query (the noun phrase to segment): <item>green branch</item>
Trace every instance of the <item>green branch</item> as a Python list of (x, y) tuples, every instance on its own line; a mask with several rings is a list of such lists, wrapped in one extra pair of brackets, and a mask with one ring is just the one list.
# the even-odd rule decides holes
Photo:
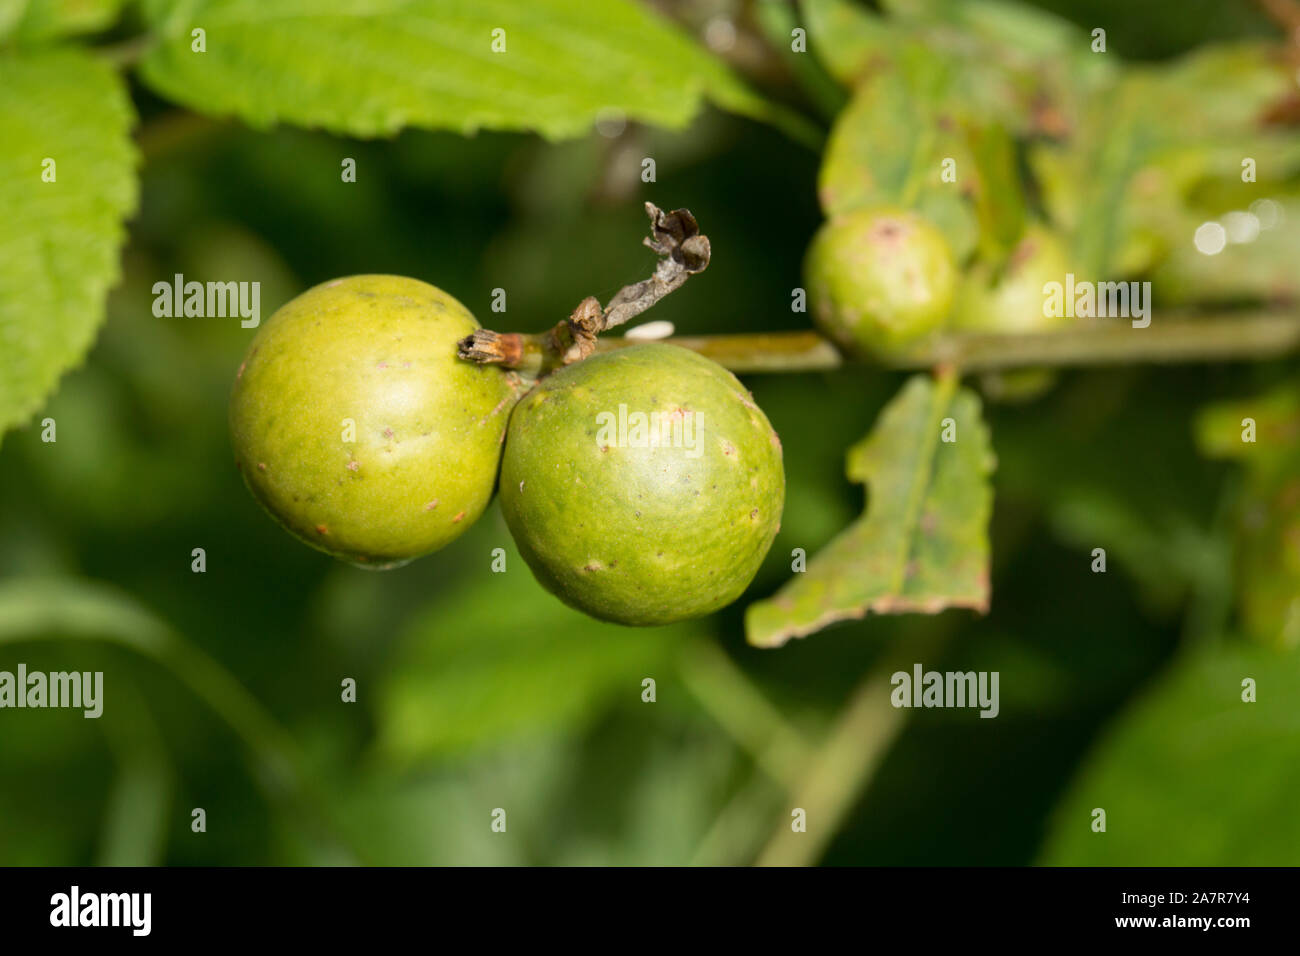
[[(1077, 327), (1051, 332), (1013, 335), (943, 334), (912, 351), (898, 355), (859, 360), (844, 355), (830, 341), (813, 331), (731, 334), (711, 336), (673, 337), (662, 340), (697, 352), (738, 373), (826, 371), (858, 363), (901, 369), (923, 369), (952, 364), (967, 372), (1033, 367), (1057, 367), (1257, 360), (1283, 357), (1300, 350), (1300, 314), (1288, 311), (1254, 311), (1189, 317), (1154, 318), (1149, 328), (1135, 329), (1122, 319), (1110, 325)], [(638, 344), (638, 339), (600, 338), (596, 351), (605, 351)]]

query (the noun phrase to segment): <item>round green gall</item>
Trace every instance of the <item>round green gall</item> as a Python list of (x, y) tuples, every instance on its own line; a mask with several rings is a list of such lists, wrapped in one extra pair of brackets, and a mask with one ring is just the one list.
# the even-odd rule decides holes
[(903, 208), (861, 208), (832, 218), (819, 230), (808, 250), (805, 266), (814, 319), (822, 331), (851, 352), (867, 354), (897, 352), (925, 338), (946, 320), (952, 307), (957, 271), (950, 248), (942, 233), (924, 217)]
[[(954, 329), (971, 332), (1002, 334), (1030, 334), (1049, 330), (1076, 321), (1066, 315), (1052, 316), (1045, 307), (1044, 285), (1051, 282), (1063, 283), (1069, 268), (1065, 246), (1058, 236), (1040, 224), (1029, 226), (1000, 269), (995, 271), (988, 263), (977, 263), (967, 270), (959, 285), (951, 324)], [(1041, 396), (1055, 384), (1057, 377), (1055, 370), (1044, 368), (1027, 368), (989, 373), (981, 377), (982, 389), (989, 399), (1002, 402), (1028, 402)]]
[(1068, 267), (1065, 246), (1056, 235), (1041, 225), (1031, 225), (1010, 253), (1000, 271), (996, 272), (986, 263), (978, 263), (968, 270), (960, 284), (952, 319), (952, 328), (973, 331), (1010, 334), (1043, 331), (1076, 321), (1071, 316), (1051, 316), (1045, 306), (1044, 286), (1049, 282), (1064, 283)]
[(735, 600), (753, 579), (780, 526), (785, 484), (780, 441), (762, 411), (732, 373), (698, 354), (665, 343), (646, 343), (596, 355), (543, 378), (517, 405), (511, 418), (501, 472), (501, 508), (520, 551), (539, 581), (566, 603), (597, 618), (627, 625), (660, 625), (712, 613)]
[(430, 284), (399, 276), (363, 275), (333, 280), (314, 287), (281, 307), (258, 331), (239, 370), (230, 402), (229, 420), (236, 462), (254, 496), (286, 530), (311, 546), (363, 567), (389, 568), (438, 549), (462, 534), (481, 514), (492, 497), (510, 408), (516, 395), (511, 378), (498, 369), (459, 360), (456, 341), (479, 327), (470, 312), (458, 301)]

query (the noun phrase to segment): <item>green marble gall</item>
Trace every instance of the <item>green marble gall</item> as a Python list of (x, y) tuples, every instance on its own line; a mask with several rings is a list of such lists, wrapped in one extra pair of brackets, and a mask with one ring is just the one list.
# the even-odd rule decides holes
[(805, 271), (815, 321), (823, 332), (854, 354), (878, 354), (902, 350), (925, 338), (946, 320), (951, 310), (958, 274), (951, 250), (941, 231), (917, 213), (898, 207), (856, 209), (833, 217), (816, 234), (806, 256)]
[(500, 503), (519, 550), (539, 581), (566, 603), (597, 618), (626, 625), (659, 625), (705, 615), (734, 602), (753, 579), (779, 528), (785, 487), (780, 441), (765, 415), (734, 376), (711, 360), (673, 345), (651, 342), (596, 355), (543, 378), (517, 405), (511, 418), (502, 465)]
[(951, 326), (957, 329), (979, 332), (1012, 334), (1042, 331), (1074, 323), (1076, 319), (1064, 315), (1051, 317), (1044, 308), (1046, 297), (1043, 287), (1049, 282), (1064, 283), (1069, 269), (1065, 247), (1061, 240), (1044, 226), (1034, 224), (1028, 227), (1024, 235), (997, 270), (984, 263), (978, 263), (969, 269), (959, 285)]
[(283, 306), (259, 329), (239, 370), (230, 402), (229, 420), (236, 463), (253, 495), (286, 530), (310, 546), (363, 567), (392, 567), (441, 548), (462, 534), (484, 511), (494, 492), (504, 434), (515, 392), (510, 375), (457, 359), (456, 341), (479, 327), (470, 312), (458, 301), (430, 284), (399, 276), (363, 275), (333, 280), (314, 287)]

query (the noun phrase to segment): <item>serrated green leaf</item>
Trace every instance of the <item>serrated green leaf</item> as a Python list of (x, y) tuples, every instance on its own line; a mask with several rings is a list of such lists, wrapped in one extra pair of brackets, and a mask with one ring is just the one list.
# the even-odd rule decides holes
[(1282, 100), (1291, 81), (1261, 42), (1208, 47), (1166, 64), (1127, 68), (1120, 76), (1088, 92), (1078, 122), (1064, 142), (1033, 146), (1028, 157), (1052, 220), (1072, 232), (1074, 257), (1083, 275), (1111, 279), (1146, 271), (1167, 252), (1191, 242), (1185, 203), (1191, 190), (1206, 177), (1239, 176), (1242, 157), (1259, 155), (1267, 177), (1287, 176), (1300, 158), (1293, 135), (1269, 131), (1260, 122), (1268, 107)]
[(903, 206), (920, 211), (943, 231), (959, 262), (964, 259), (975, 245), (978, 227), (973, 207), (960, 182), (943, 182), (943, 160), (953, 156), (962, 172), (974, 170), (961, 118), (946, 103), (946, 76), (931, 74), (924, 60), (902, 70), (890, 69), (863, 83), (836, 122), (829, 139), (817, 183), (822, 206), (829, 217), (863, 206)]
[(638, 702), (643, 678), (658, 676), (682, 638), (699, 631), (692, 624), (634, 630), (597, 621), (562, 604), (537, 583), (512, 544), (505, 549), (505, 572), (481, 575), (475, 585), (429, 607), (406, 629), (383, 689), (378, 719), (380, 751), (400, 762), (496, 745), (506, 740), (581, 725), (618, 697)]
[(23, 45), (102, 30), (114, 24), (124, 0), (0, 0), (0, 41), (9, 41)]
[(874, 61), (885, 55), (900, 39), (900, 33), (886, 20), (858, 4), (843, 0), (799, 0), (803, 18), (812, 41), (812, 51), (835, 78), (846, 85), (853, 86), (863, 79)]
[(952, 74), (954, 87), (970, 113), (1019, 134), (1057, 135), (1076, 116), (1079, 94), (1112, 72), (1108, 57), (1090, 54), (1089, 40), (1078, 27), (1050, 13), (1023, 4), (983, 0), (948, 2), (890, 3), (886, 7), (889, 16), (879, 16), (851, 0), (801, 0), (815, 54), (841, 82), (854, 87), (885, 66), (919, 58), (928, 60), (932, 71)]
[[(407, 125), (471, 133), (478, 129), (533, 130), (553, 140), (584, 134), (602, 114), (613, 111), (633, 120), (677, 128), (686, 126), (706, 98), (726, 109), (756, 118), (775, 119), (777, 111), (744, 85), (722, 64), (650, 11), (627, 0), (342, 0), (326, 5), (313, 0), (153, 0), (148, 9), (158, 40), (140, 66), (144, 80), (158, 92), (203, 113), (236, 116), (257, 127), (286, 122), (356, 136), (391, 135)], [(193, 29), (204, 29), (205, 52), (193, 51)]]
[[(1057, 812), (1040, 861), (1052, 865), (1228, 866), (1298, 865), (1300, 856), (1300, 713), (1295, 706), (1295, 688), (1300, 685), (1300, 655), (1236, 645), (1200, 648), (1182, 659), (1114, 725), (1090, 757)], [(1095, 808), (1106, 811), (1106, 832), (1092, 831)], [(1255, 681), (1256, 702), (1243, 702), (1243, 679)]]
[[(0, 160), (0, 304), (0, 433), (27, 420), (41, 405), (63, 373), (83, 359), (105, 314), (105, 294), (119, 276), (118, 252), (124, 235), (123, 220), (136, 206), (137, 185), (134, 176), (135, 151), (129, 137), (133, 114), (124, 84), (114, 71), (87, 55), (72, 50), (9, 55), (0, 60), (0, 126), (7, 139)], [(53, 159), (54, 182), (43, 181), (43, 161)]]
[(973, 200), (980, 229), (981, 246), (987, 257), (996, 260), (1010, 251), (1022, 237), (1026, 226), (1026, 204), (1022, 189), (1016, 153), (1016, 143), (1001, 127), (968, 125), (965, 133), (975, 176), (965, 177), (965, 188)]
[[(977, 396), (948, 376), (935, 381), (923, 375), (913, 377), (883, 411), (871, 433), (849, 451), (847, 465), (849, 479), (868, 485), (867, 513), (833, 540), (772, 598), (751, 605), (746, 612), (747, 640), (753, 645), (770, 648), (815, 632), (837, 621), (864, 617), (866, 613), (936, 613), (951, 606), (987, 611), (989, 600), (989, 523), (992, 506), (991, 476), (994, 460)], [(955, 441), (941, 440), (949, 418)]]

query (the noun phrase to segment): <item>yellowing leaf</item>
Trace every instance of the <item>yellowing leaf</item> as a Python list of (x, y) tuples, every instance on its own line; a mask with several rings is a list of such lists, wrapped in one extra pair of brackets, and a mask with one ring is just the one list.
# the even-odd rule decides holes
[(745, 613), (749, 644), (770, 648), (815, 632), (834, 622), (876, 613), (937, 612), (953, 606), (987, 611), (989, 600), (989, 526), (992, 504), (990, 477), (995, 463), (977, 397), (947, 376), (936, 381), (916, 375), (884, 409), (871, 433), (848, 452), (848, 477), (869, 486), (867, 513), (832, 541), (809, 562), (806, 572), (798, 574), (773, 597), (751, 605)]

